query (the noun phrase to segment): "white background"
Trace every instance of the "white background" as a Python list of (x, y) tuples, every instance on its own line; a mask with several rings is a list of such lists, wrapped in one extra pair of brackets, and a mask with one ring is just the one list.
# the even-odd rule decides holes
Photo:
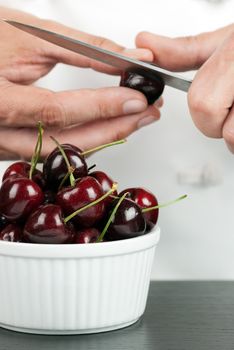
[[(121, 189), (130, 186), (144, 186), (152, 190), (161, 202), (167, 201), (185, 193), (189, 195), (188, 199), (176, 205), (161, 210), (160, 215), (161, 239), (156, 255), (152, 275), (152, 279), (234, 279), (234, 157), (226, 149), (223, 141), (208, 139), (196, 130), (189, 115), (185, 94), (166, 87), (164, 95), (165, 99), (161, 120), (154, 125), (149, 126), (131, 137), (126, 145), (104, 151), (95, 156), (95, 163), (119, 182)], [(105, 0), (22, 0), (20, 1), (8, 1), (8, 5), (33, 13), (41, 17), (55, 19), (76, 28), (99, 35), (106, 36), (128, 47), (134, 46), (134, 36), (138, 31), (147, 30), (160, 34), (173, 36), (194, 34), (198, 32), (210, 30), (233, 22), (234, 5), (233, 1), (178, 0), (115, 1)], [(83, 87), (95, 87), (118, 84), (119, 79), (102, 75), (91, 71), (62, 66), (58, 66), (49, 76), (40, 81), (39, 85), (56, 90)], [(2, 163), (2, 169), (7, 164)], [(1, 0), (2, 6), (6, 2)]]

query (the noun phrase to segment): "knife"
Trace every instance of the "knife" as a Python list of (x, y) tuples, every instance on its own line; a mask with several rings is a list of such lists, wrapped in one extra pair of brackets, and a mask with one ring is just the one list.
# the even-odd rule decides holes
[(126, 57), (118, 53), (112, 52), (66, 36), (53, 32), (37, 27), (33, 26), (10, 20), (3, 20), (7, 23), (15, 27), (35, 36), (54, 44), (69, 50), (83, 55), (90, 58), (100, 61), (104, 63), (118, 68), (124, 71), (135, 71), (140, 69), (141, 73), (145, 72), (149, 76), (155, 76), (159, 77), (163, 80), (164, 84), (177, 89), (187, 92), (192, 82), (192, 81), (184, 78), (180, 76), (169, 71), (163, 69), (153, 64), (137, 60), (132, 58)]

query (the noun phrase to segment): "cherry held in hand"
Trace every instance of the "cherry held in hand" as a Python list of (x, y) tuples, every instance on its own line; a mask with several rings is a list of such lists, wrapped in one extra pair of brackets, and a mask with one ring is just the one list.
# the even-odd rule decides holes
[(164, 84), (161, 78), (155, 76), (153, 77), (148, 77), (145, 72), (130, 72), (126, 71), (124, 72), (123, 72), (121, 77), (120, 86), (126, 87), (137, 90), (144, 94), (147, 100), (149, 105), (153, 104), (162, 94), (164, 89)]

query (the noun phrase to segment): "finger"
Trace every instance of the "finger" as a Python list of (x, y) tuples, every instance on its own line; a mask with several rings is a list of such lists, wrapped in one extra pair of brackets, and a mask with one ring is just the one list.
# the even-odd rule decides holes
[(175, 38), (171, 38), (146, 32), (139, 33), (136, 38), (136, 46), (140, 48), (146, 48), (151, 50), (154, 55), (154, 60), (156, 64), (163, 68), (175, 71), (183, 71), (196, 69), (202, 65), (228, 35), (232, 33), (234, 29), (234, 25), (233, 24), (217, 30), (213, 32), (204, 33), (194, 36)]
[[(126, 49), (123, 46), (119, 45), (113, 41), (100, 36), (91, 35), (87, 33), (80, 31), (74, 29), (69, 27), (64, 26), (59, 23), (55, 22), (47, 22), (47, 28), (56, 32), (98, 47), (107, 50), (121, 54), (125, 56), (134, 58), (139, 60), (148, 61), (152, 61), (153, 57), (152, 52), (148, 49)], [(86, 68), (91, 68), (98, 71), (103, 72), (110, 74), (119, 74), (120, 70), (116, 68), (110, 66), (84, 56), (64, 49), (54, 45), (48, 45), (48, 53), (51, 58), (55, 59), (59, 62), (67, 64), (81, 67)]]
[[(28, 33), (20, 32), (16, 29), (4, 22), (0, 22), (0, 26), (2, 27), (4, 33), (13, 32), (19, 38), (19, 42), (22, 43), (22, 50), (25, 50), (25, 47), (32, 51), (32, 58), (35, 53), (32, 49), (36, 48), (37, 55), (41, 57), (41, 62), (47, 63), (51, 69), (58, 62), (85, 68), (92, 68), (98, 71), (110, 74), (119, 74), (120, 70), (103, 63), (97, 61), (84, 56), (62, 48), (53, 44), (32, 36)], [(68, 27), (56, 22), (48, 20), (42, 20), (24, 13), (21, 13), (21, 21), (30, 25), (34, 24), (35, 25), (70, 37), (76, 39), (80, 40), (92, 45), (121, 54), (126, 56), (145, 61), (153, 61), (153, 55), (151, 51), (147, 49), (126, 49), (123, 46), (119, 45), (113, 41), (100, 36), (93, 35)], [(19, 20), (19, 13), (11, 11), (11, 19)], [(9, 13), (4, 13), (6, 19), (9, 17)], [(14, 73), (19, 75), (19, 72)]]
[(147, 110), (141, 114), (124, 117), (118, 117), (104, 120), (100, 122), (87, 123), (77, 128), (77, 130), (74, 129), (72, 135), (69, 130), (65, 133), (60, 134), (61, 139), (66, 142), (67, 138), (71, 139), (71, 141), (75, 143), (79, 142), (79, 143), (83, 149), (89, 149), (98, 145), (126, 138), (135, 131), (140, 129), (160, 119), (160, 111), (153, 106), (149, 106)]
[(227, 117), (223, 127), (223, 137), (229, 149), (233, 154), (234, 152), (234, 106), (233, 106), (230, 111)]
[[(92, 122), (81, 125), (68, 128), (62, 130), (52, 130), (54, 131), (45, 130), (43, 137), (42, 157), (44, 157), (55, 148), (55, 145), (50, 138), (51, 135), (58, 139), (60, 143), (71, 143), (83, 149), (87, 149), (106, 143), (125, 138), (135, 131), (159, 119), (160, 113), (158, 109), (153, 106), (149, 106), (145, 112), (131, 116), (123, 117), (123, 116), (110, 119), (106, 119), (99, 122)], [(37, 132), (36, 128), (12, 128), (0, 127), (0, 148), (2, 151), (2, 155), (9, 156), (17, 158), (30, 159), (35, 146), (37, 136)], [(6, 139), (8, 143), (4, 143)]]
[(226, 119), (233, 105), (234, 99), (234, 81), (232, 77), (234, 76), (234, 52), (233, 48), (234, 44), (234, 36), (232, 33), (225, 41), (206, 62), (197, 73), (189, 91), (188, 96), (188, 101), (191, 114), (196, 126), (206, 135), (210, 137), (219, 138), (223, 137), (223, 127)]
[(146, 99), (143, 94), (135, 90), (122, 87), (104, 88), (96, 90), (87, 89), (85, 90), (58, 92), (54, 92), (36, 87), (26, 86), (20, 86), (1, 79), (0, 82), (0, 126), (7, 126), (12, 127), (23, 126), (34, 127), (39, 119), (47, 127), (62, 128), (66, 126), (123, 115), (127, 115), (141, 112), (146, 110), (148, 106)]
[(162, 97), (161, 97), (157, 100), (156, 101), (154, 104), (156, 107), (161, 108), (162, 107), (164, 102)]

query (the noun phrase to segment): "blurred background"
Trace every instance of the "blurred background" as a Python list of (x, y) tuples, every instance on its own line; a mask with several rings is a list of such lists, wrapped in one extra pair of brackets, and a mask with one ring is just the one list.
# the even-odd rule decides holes
[[(164, 105), (160, 121), (143, 129), (130, 137), (127, 144), (103, 151), (95, 155), (95, 163), (119, 182), (119, 188), (123, 189), (130, 186), (143, 186), (155, 193), (161, 203), (187, 193), (189, 198), (173, 206), (161, 209), (159, 223), (161, 230), (161, 241), (156, 251), (155, 262), (152, 273), (152, 279), (163, 280), (234, 279), (234, 157), (227, 150), (223, 141), (206, 138), (194, 127), (187, 107), (186, 94), (167, 87), (164, 94)], [(107, 37), (127, 47), (134, 47), (134, 36), (140, 31), (145, 30), (168, 36), (179, 36), (194, 34), (204, 31), (209, 31), (233, 22), (234, 0), (149, 0), (145, 1), (129, 0), (110, 1), (106, 0), (22, 0), (18, 1), (8, 0), (7, 5), (29, 12), (41, 17), (53, 19), (87, 32)], [(107, 76), (93, 71), (58, 65), (48, 76), (40, 80), (38, 85), (55, 90), (60, 90), (90, 87), (115, 86), (119, 84), (119, 78)], [(1, 162), (0, 166), (2, 171), (6, 166), (6, 162)], [(185, 73), (192, 78), (194, 72)], [(0, 0), (0, 4), (6, 6), (5, 1)]]

